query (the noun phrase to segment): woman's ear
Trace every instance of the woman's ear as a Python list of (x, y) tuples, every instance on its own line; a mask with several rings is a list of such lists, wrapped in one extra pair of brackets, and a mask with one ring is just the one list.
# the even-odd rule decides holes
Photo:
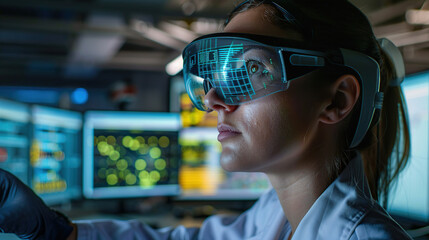
[(360, 87), (359, 82), (355, 76), (350, 74), (346, 74), (341, 76), (330, 86), (331, 94), (330, 98), (326, 107), (322, 111), (320, 117), (320, 121), (327, 124), (334, 124), (339, 122), (345, 118), (352, 110), (356, 103), (359, 98), (360, 92)]

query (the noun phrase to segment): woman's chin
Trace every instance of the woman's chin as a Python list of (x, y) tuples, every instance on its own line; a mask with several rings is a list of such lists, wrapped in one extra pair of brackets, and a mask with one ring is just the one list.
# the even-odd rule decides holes
[(230, 149), (223, 149), (221, 155), (220, 160), (220, 164), (221, 166), (224, 170), (232, 172), (243, 171), (245, 164), (239, 162), (241, 162), (240, 159), (241, 158)]

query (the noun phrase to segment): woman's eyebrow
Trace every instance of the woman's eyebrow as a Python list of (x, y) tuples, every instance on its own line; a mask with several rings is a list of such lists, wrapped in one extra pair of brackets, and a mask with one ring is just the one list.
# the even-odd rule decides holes
[[(263, 52), (254, 53), (256, 57), (257, 56), (258, 56), (258, 60), (271, 58), (275, 55), (274, 52), (268, 50), (268, 49), (261, 47), (251, 47), (253, 48), (242, 49), (244, 50), (242, 56), (246, 56), (244, 55), (249, 53), (248, 52), (252, 50), (257, 51), (259, 50)], [(260, 57), (261, 54), (263, 54), (263, 57)]]
[(255, 47), (251, 47), (245, 48), (243, 54), (251, 50), (265, 50), (267, 49), (259, 46), (253, 46)]

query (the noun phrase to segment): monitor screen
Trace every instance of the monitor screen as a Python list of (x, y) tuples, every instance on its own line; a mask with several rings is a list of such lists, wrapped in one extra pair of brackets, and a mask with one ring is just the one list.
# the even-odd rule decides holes
[(32, 111), (32, 139), (30, 149), (31, 181), (31, 185), (34, 191), (48, 204), (55, 204), (68, 201), (81, 196), (81, 173), (82, 117), (81, 113), (65, 110), (41, 106), (33, 106)]
[(221, 144), (217, 139), (218, 132), (216, 128), (197, 128), (185, 128), (180, 133), (180, 142), (182, 153), (182, 163), (180, 168), (179, 181), (182, 191), (181, 200), (235, 200), (239, 199), (246, 200), (254, 200), (271, 187), (265, 174), (261, 173), (227, 172), (222, 169), (220, 165)]
[(411, 139), (411, 155), (408, 164), (395, 183), (395, 186), (391, 188), (389, 195), (388, 209), (392, 214), (397, 215), (411, 219), (420, 221), (429, 222), (429, 162), (428, 149), (429, 143), (428, 139), (429, 135), (429, 124), (428, 120), (429, 112), (429, 72), (419, 74), (407, 77), (402, 85), (407, 104)]
[(180, 193), (178, 182), (178, 173), (180, 154), (178, 142), (178, 132), (181, 126), (180, 117), (178, 113), (158, 113), (89, 111), (85, 114), (84, 135), (84, 195), (88, 198), (118, 198), (141, 197), (161, 195), (176, 195)]
[(22, 180), (24, 183), (28, 184), (29, 143), (30, 123), (30, 110), (28, 106), (23, 104), (7, 100), (0, 99), (0, 168), (4, 169), (12, 173)]

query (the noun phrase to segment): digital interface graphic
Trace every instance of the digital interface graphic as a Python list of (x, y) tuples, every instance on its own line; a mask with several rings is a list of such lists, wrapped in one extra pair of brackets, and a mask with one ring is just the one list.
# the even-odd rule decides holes
[(29, 148), (30, 118), (30, 108), (26, 105), (6, 100), (0, 100), (0, 168), (11, 172), (25, 183), (28, 184), (28, 168)]
[(230, 102), (236, 102), (236, 98), (252, 98), (256, 94), (249, 77), (247, 66), (244, 58), (245, 52), (242, 44), (236, 44), (232, 43), (225, 46), (221, 44), (218, 44), (218, 38), (201, 40), (199, 54), (190, 56), (190, 68), (192, 68), (194, 64), (198, 64), (198, 76), (203, 79), (210, 79), (211, 84), (221, 92), (217, 92)]
[(177, 178), (178, 160), (177, 156), (178, 148), (178, 139), (177, 132), (135, 131), (112, 131), (94, 130), (94, 187), (137, 186), (144, 188), (151, 188), (156, 185), (171, 184), (177, 184)]
[(181, 125), (179, 113), (164, 113), (97, 111), (90, 111), (85, 114), (84, 137), (84, 195), (89, 198), (117, 198), (178, 195), (180, 191), (178, 183), (178, 170), (180, 163), (180, 147), (178, 141), (178, 132)]
[(180, 134), (180, 142), (182, 153), (182, 162), (179, 174), (179, 182), (182, 189), (182, 193), (181, 198), (188, 199), (256, 199), (265, 191), (270, 188), (270, 184), (265, 174), (259, 173), (225, 172), (220, 165), (221, 144), (217, 140), (218, 131), (214, 128), (188, 128), (182, 130)]
[(82, 118), (81, 113), (58, 109), (39, 106), (34, 106), (32, 110), (32, 117), (33, 121), (32, 132), (32, 140), (30, 149), (31, 181), (31, 185), (34, 191), (38, 194), (49, 204), (59, 203), (80, 196), (81, 188), (81, 146), (82, 142), (81, 137)]
[[(271, 47), (250, 39), (228, 36), (222, 37), (209, 37), (200, 39), (187, 46), (184, 51), (184, 70), (183, 74), (185, 81), (186, 89), (192, 100), (200, 111), (208, 109), (204, 102), (205, 94), (213, 88), (218, 97), (223, 100), (226, 104), (235, 105), (253, 100), (286, 89), (288, 85), (286, 78), (285, 67), (287, 63), (283, 64), (283, 58), (288, 59), (283, 50), (279, 48)], [(293, 54), (290, 56), (299, 60), (297, 64), (301, 67), (303, 61), (318, 59), (312, 56)]]

